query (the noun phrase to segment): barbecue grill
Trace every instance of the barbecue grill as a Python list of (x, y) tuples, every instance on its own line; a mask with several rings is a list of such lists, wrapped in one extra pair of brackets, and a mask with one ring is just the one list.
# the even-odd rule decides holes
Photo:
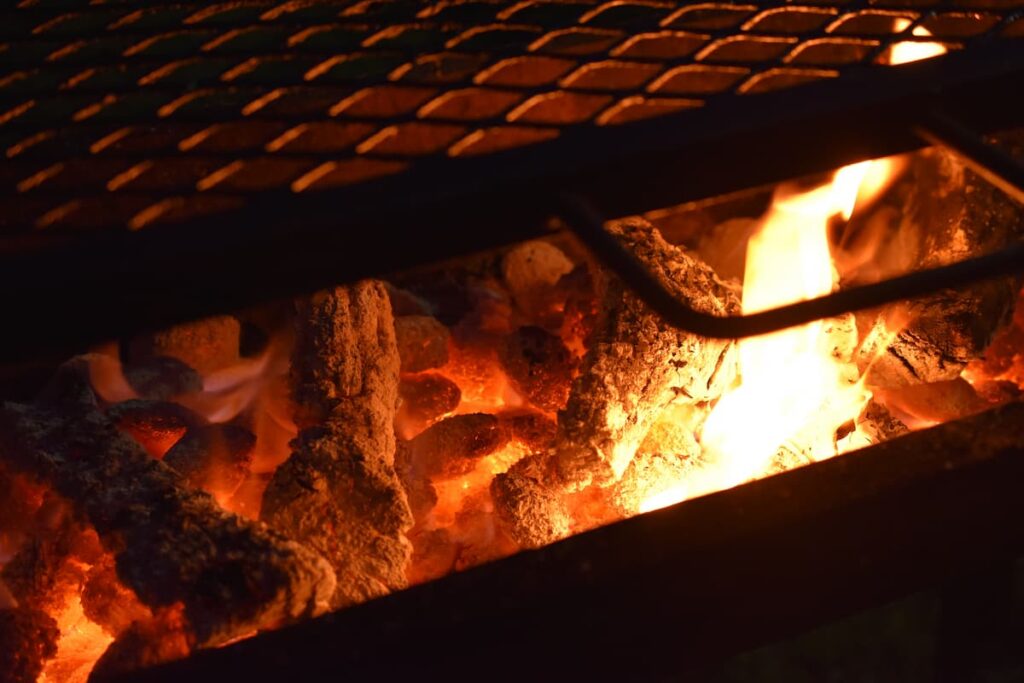
[[(985, 139), (987, 133), (1024, 124), (1024, 4), (1010, 0), (833, 0), (682, 3), (638, 0), (604, 2), (339, 0), (192, 2), (26, 0), (0, 13), (0, 142), (7, 158), (0, 171), (0, 285), (7, 324), (0, 346), (4, 364), (73, 352), (88, 344), (246, 305), (396, 272), (568, 229), (672, 324), (710, 336), (738, 338), (1024, 270), (1022, 246), (750, 316), (723, 318), (699, 314), (675, 299), (602, 227), (608, 218), (645, 214), (930, 145), (941, 145), (1018, 201), (1024, 200), (1024, 167)], [(1011, 406), (856, 453), (635, 518), (371, 602), (145, 672), (139, 680), (352, 676), (522, 679), (540, 670), (555, 675), (670, 677), (700, 669), (728, 655), (978, 568), (1005, 562), (1024, 549), (1020, 407)], [(941, 45), (949, 54), (898, 67), (885, 64), (895, 46), (909, 42)], [(792, 568), (825, 563), (817, 576), (795, 575)]]

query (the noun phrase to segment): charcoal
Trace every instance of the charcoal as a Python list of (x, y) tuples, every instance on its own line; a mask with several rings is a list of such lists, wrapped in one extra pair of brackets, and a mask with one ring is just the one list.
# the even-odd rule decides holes
[(912, 322), (890, 341), (884, 351), (870, 344), (863, 346), (859, 363), (862, 369), (868, 368), (868, 384), (872, 387), (894, 389), (925, 383), (950, 381), (958, 377), (970, 362), (981, 356), (999, 330), (1011, 319), (1014, 287), (1002, 279), (957, 291), (949, 290), (909, 306), (908, 316)]
[(394, 421), (398, 397), (399, 359), (389, 301), (382, 283), (368, 281), (318, 294), (300, 307), (291, 376), (293, 400), (296, 404), (296, 421), (301, 429), (288, 460), (276, 470), (263, 496), (261, 519), (322, 553), (333, 566), (339, 581), (329, 603), (337, 608), (369, 600), (405, 586), (405, 567), (412, 549), (404, 535), (414, 522), (394, 465), (395, 448)]
[(440, 421), (417, 436), (409, 443), (413, 469), (424, 476), (433, 479), (461, 476), (473, 470), (479, 459), (496, 451), (507, 443), (509, 435), (502, 427), (498, 418), (492, 415), (480, 413), (453, 416)]
[(449, 329), (433, 317), (421, 315), (394, 317), (395, 334), (400, 361), (400, 365), (402, 373), (415, 373), (440, 367), (446, 364), (448, 360)]
[(557, 436), (557, 422), (543, 414), (533, 412), (527, 413), (510, 413), (498, 414), (499, 421), (512, 439), (524, 445), (532, 452), (542, 452), (554, 446)]
[(392, 465), (368, 449), (358, 434), (352, 434), (352, 423), (330, 420), (320, 427), (303, 430), (297, 439), (290, 459), (277, 470), (264, 495), (261, 517), (274, 527), (284, 530), (318, 551), (331, 562), (338, 577), (337, 589), (331, 600), (332, 607), (338, 608), (369, 600), (405, 586), (404, 568), (411, 551), (403, 534), (413, 523), (404, 492)]
[(862, 411), (858, 421), (858, 428), (868, 439), (872, 443), (880, 443), (903, 435), (909, 432), (908, 427), (891, 413), (887, 407), (876, 399), (871, 399)]
[(1019, 293), (1015, 307), (1012, 323), (998, 332), (982, 356), (974, 360), (965, 371), (965, 376), (969, 377), (972, 383), (977, 387), (981, 385), (996, 385), (1010, 383), (1024, 389), (1024, 353), (1020, 353), (1024, 346), (1024, 289)]
[(39, 403), (88, 409), (97, 407), (97, 395), (93, 389), (90, 371), (90, 364), (93, 356), (75, 358), (60, 365), (52, 375), (44, 388), (35, 398), (35, 402)]
[(124, 435), (96, 408), (50, 404), (26, 405), (7, 403), (0, 406), (0, 439), (6, 445), (1, 456), (6, 464), (46, 483), (70, 502), (76, 513), (91, 523), (105, 546), (115, 553), (118, 578), (151, 609), (182, 602), (191, 634), (199, 646), (217, 644), (247, 632), (310, 615), (319, 609), (334, 589), (334, 576), (328, 564), (314, 552), (262, 526), (221, 511), (210, 495), (189, 489), (172, 469), (150, 457), (134, 440)]
[(440, 418), (456, 409), (461, 401), (461, 391), (456, 383), (443, 376), (433, 372), (403, 377), (399, 386), (399, 394), (401, 401), (398, 418), (400, 424), (407, 423), (413, 432), (417, 433)]
[(516, 305), (529, 317), (543, 319), (556, 307), (559, 291), (556, 285), (561, 277), (573, 270), (574, 265), (559, 248), (545, 241), (536, 240), (523, 243), (509, 250), (504, 256), (501, 266), (503, 281)]
[[(1024, 210), (1002, 192), (965, 167), (951, 153), (934, 148), (915, 155), (903, 180), (892, 191), (888, 200), (901, 210), (904, 220), (892, 222), (870, 264), (854, 275), (866, 280), (887, 277), (911, 269), (927, 268), (957, 262), (1003, 248), (1017, 241), (1024, 232)], [(1018, 278), (1006, 277), (955, 290), (948, 290), (907, 304), (907, 321), (886, 351), (868, 344), (858, 363), (862, 369), (871, 364), (868, 379), (869, 386), (891, 388), (956, 379), (971, 361), (981, 356), (996, 334), (1011, 318), (1020, 283)], [(1019, 134), (1001, 136), (997, 141), (1018, 159), (1024, 159), (1024, 138)], [(869, 329), (882, 318), (877, 310), (858, 313), (858, 326), (863, 330)]]
[(116, 574), (116, 568), (112, 556), (106, 555), (88, 570), (81, 596), (81, 601), (84, 613), (90, 620), (99, 625), (108, 633), (115, 637), (126, 631), (133, 622), (151, 617), (150, 610), (140, 603), (134, 593), (123, 586)]
[(522, 326), (506, 338), (499, 352), (499, 357), (513, 387), (517, 391), (538, 408), (553, 413), (564, 407), (568, 397), (571, 384), (577, 365), (576, 359), (565, 345), (560, 337), (536, 326)]
[(46, 661), (56, 655), (59, 633), (56, 622), (43, 611), (24, 607), (0, 608), (0, 679), (6, 683), (35, 683), (43, 669)]
[(393, 315), (398, 316), (429, 316), (433, 314), (432, 308), (428, 302), (416, 294), (412, 292), (389, 283), (385, 283), (386, 288), (391, 306)]
[(958, 377), (951, 380), (919, 384), (885, 390), (875, 389), (875, 397), (887, 407), (926, 422), (939, 423), (973, 415), (993, 407), (991, 402), (979, 394), (971, 384), (962, 378)]
[[(598, 308), (601, 316), (592, 335), (592, 341), (564, 409), (558, 413), (559, 433), (555, 469), (561, 480), (571, 488), (582, 488), (592, 483), (608, 485), (622, 476), (653, 420), (673, 400), (694, 403), (716, 399), (735, 378), (735, 347), (731, 341), (712, 340), (672, 327), (651, 310), (616, 277), (606, 276)], [(613, 233), (676, 297), (703, 312), (717, 315), (736, 314), (741, 309), (737, 297), (709, 268), (681, 249), (668, 244), (649, 223), (636, 218), (613, 225)]]
[(431, 529), (414, 533), (411, 537), (414, 548), (409, 570), (409, 580), (411, 584), (421, 583), (443, 577), (453, 571), (458, 557), (459, 548), (451, 537), (450, 533), (445, 529)]
[(131, 673), (138, 670), (186, 657), (194, 645), (187, 621), (178, 609), (172, 607), (160, 610), (155, 615), (134, 622), (118, 636), (94, 665), (89, 678), (89, 682), (104, 681)]
[(58, 611), (63, 607), (68, 596), (77, 591), (86, 577), (81, 560), (88, 562), (101, 556), (100, 549), (89, 542), (95, 540), (95, 534), (74, 518), (66, 504), (52, 495), (47, 495), (42, 505), (28, 518), (22, 521), (29, 529), (30, 536), (4, 565), (1, 574), (6, 586), (20, 605), (50, 612)]
[[(542, 451), (521, 460), (508, 471), (495, 477), (491, 487), (496, 517), (507, 535), (523, 547), (538, 547), (567, 535), (573, 520), (565, 503), (566, 494), (584, 491), (589, 486), (609, 487), (621, 479), (653, 423), (669, 404), (701, 405), (719, 396), (735, 380), (735, 346), (730, 341), (705, 339), (669, 326), (611, 274), (602, 274), (596, 307), (597, 315), (587, 342), (587, 350), (566, 405), (558, 414), (558, 430), (552, 455)], [(740, 308), (738, 296), (706, 266), (682, 250), (667, 243), (650, 224), (637, 218), (615, 224), (611, 229), (666, 288), (698, 310), (715, 315), (737, 314)]]
[(189, 486), (207, 491), (219, 499), (228, 499), (240, 486), (248, 474), (252, 464), (256, 438), (248, 429), (231, 424), (216, 424), (193, 427), (165, 454), (164, 462), (179, 473)]
[(553, 488), (550, 483), (552, 476), (547, 470), (550, 463), (544, 456), (528, 456), (515, 464), (506, 472), (496, 476), (491, 483), (490, 491), (494, 504), (494, 514), (503, 531), (522, 548), (536, 548), (569, 535), (571, 518), (563, 502), (562, 491)]
[(107, 415), (119, 429), (131, 436), (154, 458), (162, 458), (167, 452), (189, 429), (205, 424), (205, 419), (182, 405), (167, 401), (155, 401), (143, 399), (134, 399), (112, 405), (107, 410)]
[(395, 468), (404, 488), (411, 513), (417, 523), (423, 521), (435, 506), (438, 500), (437, 492), (429, 478), (413, 467), (412, 450), (408, 441), (399, 440), (396, 447)]
[(619, 481), (614, 484), (608, 494), (608, 499), (620, 514), (631, 515), (642, 510), (644, 503), (682, 483), (700, 460), (701, 449), (688, 425), (662, 420), (654, 425)]
[(127, 346), (128, 364), (135, 366), (156, 358), (167, 357), (174, 358), (203, 375), (234, 365), (239, 361), (241, 324), (233, 316), (216, 316), (175, 326), (167, 329), (135, 338)]
[(359, 284), (318, 293), (299, 306), (296, 323), (296, 337), (289, 376), (297, 426), (301, 428), (317, 426), (337, 412), (344, 417), (366, 414), (373, 424), (364, 429), (365, 438), (373, 440), (373, 448), (390, 462), (394, 450), (393, 433), (389, 426), (396, 406), (399, 365), (393, 320), (383, 285), (368, 281)]
[(575, 355), (582, 357), (598, 321), (598, 302), (595, 290), (595, 284), (590, 267), (584, 265), (576, 268), (559, 280), (558, 288), (565, 293), (565, 302), (563, 306), (563, 314), (559, 329), (560, 335)]
[(203, 388), (202, 378), (198, 372), (182, 361), (171, 357), (159, 356), (145, 359), (123, 365), (124, 376), (130, 386), (143, 398), (154, 400), (166, 400), (178, 396), (199, 392)]

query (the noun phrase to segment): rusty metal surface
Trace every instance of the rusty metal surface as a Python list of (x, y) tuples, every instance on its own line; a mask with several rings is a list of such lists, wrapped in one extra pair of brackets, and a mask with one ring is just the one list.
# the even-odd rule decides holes
[(6, 158), (0, 176), (0, 230), (8, 238), (30, 232), (137, 230), (242, 208), (259, 193), (280, 192), (281, 198), (334, 190), (401, 173), (437, 157), (464, 158), (557, 139), (571, 130), (601, 128), (673, 112), (712, 109), (723, 100), (750, 97), (751, 116), (756, 116), (756, 94), (878, 68), (895, 41), (937, 41), (955, 50), (1024, 34), (1023, 3), (1012, 0), (839, 0), (678, 3), (653, 0), (494, 2), (490, 1), (322, 0), (207, 2), (24, 0), (0, 13), (0, 143)]

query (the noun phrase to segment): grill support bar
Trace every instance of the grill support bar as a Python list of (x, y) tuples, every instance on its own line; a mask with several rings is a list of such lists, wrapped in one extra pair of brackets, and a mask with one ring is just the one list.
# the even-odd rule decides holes
[[(565, 196), (559, 215), (572, 233), (643, 300), (675, 327), (713, 338), (743, 338), (763, 334), (829, 317), (932, 294), (945, 289), (955, 288), (1024, 271), (1024, 243), (1018, 243), (1000, 251), (949, 265), (920, 271), (756, 313), (733, 316), (716, 316), (697, 311), (675, 297), (614, 237), (604, 229), (604, 220), (590, 202), (579, 196)], [(988, 143), (978, 134), (942, 112), (933, 112), (925, 121), (913, 127), (914, 133), (929, 143), (944, 147), (961, 159), (966, 165), (1017, 202), (1024, 203), (1024, 166), (1000, 149)]]

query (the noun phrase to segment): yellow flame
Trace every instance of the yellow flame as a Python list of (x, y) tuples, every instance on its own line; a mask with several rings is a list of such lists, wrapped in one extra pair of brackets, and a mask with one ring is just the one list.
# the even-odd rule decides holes
[[(705, 466), (677, 485), (642, 502), (641, 511), (651, 510), (712, 491), (731, 487), (767, 473), (777, 452), (784, 446), (810, 459), (821, 459), (837, 455), (836, 430), (857, 416), (870, 397), (850, 356), (857, 343), (856, 327), (831, 320), (819, 320), (809, 324), (738, 342), (741, 382), (721, 398), (703, 425), (701, 437)], [(832, 261), (828, 239), (828, 222), (838, 217), (849, 220), (858, 204), (869, 201), (886, 187), (898, 168), (895, 160), (883, 159), (852, 164), (837, 171), (830, 182), (803, 193), (779, 193), (748, 244), (742, 303), (745, 314), (828, 294), (838, 286), (838, 276)]]

